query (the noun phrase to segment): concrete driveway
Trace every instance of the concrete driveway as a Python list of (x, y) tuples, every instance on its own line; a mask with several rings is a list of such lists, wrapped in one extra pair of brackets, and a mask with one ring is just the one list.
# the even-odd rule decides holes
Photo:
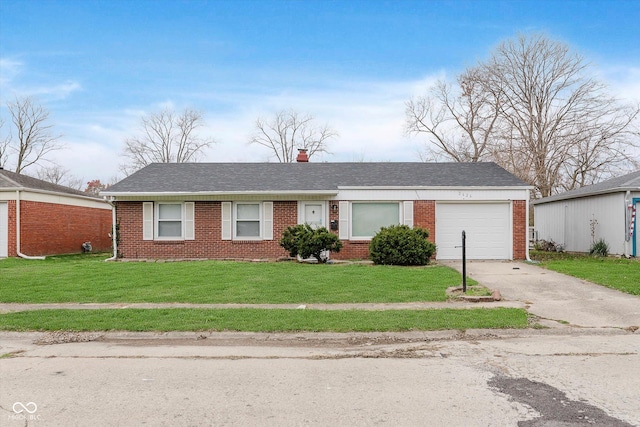
[[(546, 319), (568, 322), (572, 325), (586, 327), (603, 327), (636, 328), (640, 327), (640, 298), (569, 276), (554, 272), (528, 263), (512, 261), (467, 261), (467, 275), (487, 287), (501, 292), (503, 299), (524, 302), (530, 313)], [(446, 261), (441, 263), (462, 271), (461, 262)]]

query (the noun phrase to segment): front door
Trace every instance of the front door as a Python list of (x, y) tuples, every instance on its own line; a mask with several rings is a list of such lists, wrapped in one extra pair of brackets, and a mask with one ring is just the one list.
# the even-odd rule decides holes
[(324, 220), (323, 203), (305, 203), (303, 211), (304, 213), (304, 222), (308, 224), (315, 229), (324, 226)]

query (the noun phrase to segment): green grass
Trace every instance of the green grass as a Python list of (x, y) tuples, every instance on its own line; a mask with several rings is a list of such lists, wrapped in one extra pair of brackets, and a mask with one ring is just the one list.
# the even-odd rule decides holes
[(540, 261), (542, 266), (554, 271), (569, 275), (635, 295), (640, 295), (640, 260), (609, 257), (596, 257), (579, 254), (554, 253), (531, 251), (531, 258)]
[(403, 267), (360, 265), (313, 265), (290, 262), (264, 263), (209, 261), (149, 263), (145, 262), (104, 262), (105, 256), (85, 255), (75, 256), (49, 257), (44, 261), (17, 259), (0, 260), (0, 302), (31, 303), (107, 303), (112, 302), (135, 303), (139, 302), (224, 303), (357, 303), (377, 302), (446, 301), (446, 287), (461, 285), (461, 274), (445, 266)]
[(305, 331), (318, 332), (360, 332), (492, 328), (526, 328), (528, 323), (527, 311), (510, 308), (489, 309), (457, 309), (365, 311), (361, 310), (327, 311), (315, 310), (247, 309), (111, 309), (89, 310), (42, 310), (0, 314), (0, 329), (12, 331), (56, 331), (60, 330), (77, 331), (104, 331), (115, 330), (138, 331), (228, 331), (283, 332)]

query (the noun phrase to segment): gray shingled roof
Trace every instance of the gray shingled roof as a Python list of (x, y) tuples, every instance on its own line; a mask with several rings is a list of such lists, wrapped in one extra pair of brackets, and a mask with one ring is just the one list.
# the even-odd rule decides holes
[(25, 175), (2, 169), (0, 169), (0, 190), (12, 190), (27, 189), (51, 192), (60, 193), (78, 196), (91, 197), (84, 192), (60, 185), (55, 184)]
[(622, 176), (614, 178), (595, 184), (568, 191), (563, 193), (547, 197), (533, 202), (533, 204), (542, 204), (556, 201), (589, 196), (599, 194), (603, 194), (630, 191), (640, 191), (640, 170), (639, 170), (632, 173)]
[(340, 187), (528, 187), (527, 184), (494, 163), (286, 163), (158, 163), (149, 165), (102, 192), (105, 196), (126, 193), (142, 193), (249, 192), (337, 191)]

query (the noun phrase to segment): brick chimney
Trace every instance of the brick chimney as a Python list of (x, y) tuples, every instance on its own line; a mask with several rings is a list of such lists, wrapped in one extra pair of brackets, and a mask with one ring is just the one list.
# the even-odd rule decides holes
[(309, 158), (307, 154), (307, 149), (298, 149), (299, 153), (296, 159), (296, 162), (309, 162)]

